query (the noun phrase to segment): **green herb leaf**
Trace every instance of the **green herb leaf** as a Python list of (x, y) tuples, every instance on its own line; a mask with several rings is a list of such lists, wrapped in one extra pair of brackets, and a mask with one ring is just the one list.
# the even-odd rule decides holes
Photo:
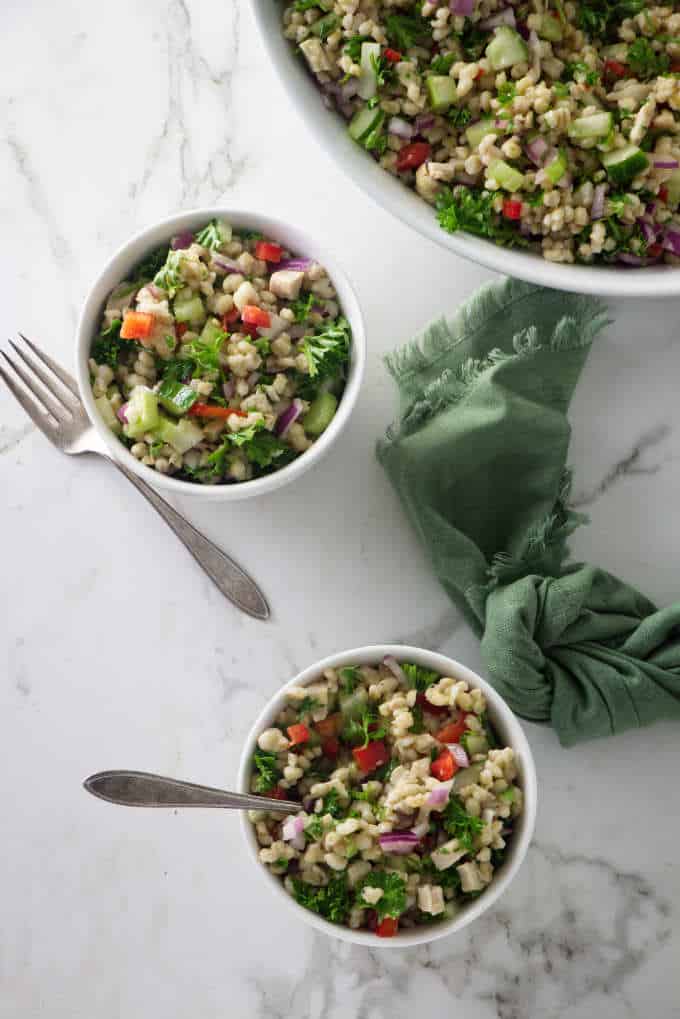
[(348, 322), (344, 317), (340, 317), (333, 322), (326, 326), (321, 328), (312, 335), (305, 338), (300, 345), (300, 349), (305, 355), (308, 364), (310, 377), (318, 380), (338, 374), (348, 361), (349, 355), (351, 332)]
[(352, 694), (360, 682), (360, 676), (358, 667), (342, 667), (339, 671), (341, 693), (345, 696)]
[(310, 714), (320, 706), (318, 699), (311, 696), (307, 696), (302, 699), (297, 707), (297, 715), (300, 720)]
[(276, 756), (273, 752), (262, 751), (258, 746), (254, 752), (253, 761), (253, 768), (258, 772), (255, 782), (255, 790), (259, 793), (266, 793), (276, 786), (281, 774), (278, 768)]
[(493, 209), (494, 195), (490, 192), (475, 190), (461, 185), (454, 188), (442, 188), (438, 194), (436, 204), (438, 220), (441, 226), (450, 233), (461, 230), (484, 237), (491, 238), (508, 247), (517, 246), (526, 247), (528, 242), (510, 222), (501, 218)]
[(344, 923), (351, 907), (352, 898), (345, 874), (339, 874), (331, 877), (327, 886), (317, 887), (312, 885), (297, 878), (293, 878), (294, 897), (299, 904), (323, 917), (333, 923)]
[[(405, 879), (398, 874), (379, 870), (372, 870), (359, 884), (356, 891), (356, 903), (367, 908), (375, 908), (380, 919), (390, 916), (396, 918), (400, 916), (406, 909), (407, 902), (406, 883)], [(383, 894), (374, 907), (369, 907), (363, 898), (362, 893), (365, 887), (379, 888), (383, 889)]]
[(95, 340), (91, 349), (91, 357), (99, 364), (107, 364), (114, 368), (118, 366), (121, 354), (132, 349), (134, 345), (133, 341), (128, 341), (121, 339), (120, 334), (122, 323), (121, 319), (116, 319), (105, 329), (99, 335)]
[(499, 86), (497, 96), (499, 103), (503, 106), (511, 104), (517, 93), (517, 88), (515, 82), (511, 81), (507, 81)]
[(667, 72), (669, 68), (669, 57), (665, 52), (657, 53), (648, 39), (644, 37), (638, 37), (629, 45), (627, 55), (627, 64), (636, 77), (642, 80), (647, 80)]
[(457, 839), (461, 848), (465, 848), (469, 852), (473, 849), (474, 839), (484, 829), (484, 822), (478, 817), (468, 814), (463, 805), (457, 797), (451, 796), (445, 808), (440, 815), (442, 824), (446, 832)]
[(365, 35), (353, 35), (345, 42), (344, 51), (354, 63), (359, 63), (361, 55), (361, 47), (364, 42), (372, 42), (374, 41), (371, 36)]
[(329, 792), (322, 800), (322, 805), (321, 814), (329, 814), (334, 818), (338, 819), (344, 815), (344, 809), (340, 801), (340, 797), (337, 789), (333, 788)]
[(183, 261), (185, 254), (183, 250), (169, 250), (164, 264), (155, 275), (153, 281), (155, 285), (166, 291), (169, 297), (173, 298), (179, 289), (181, 289), (184, 283), (181, 270)]
[(436, 671), (424, 669), (414, 664), (408, 663), (402, 663), (401, 667), (408, 679), (411, 686), (415, 688), (418, 692), (423, 692), (430, 686), (438, 681), (440, 677)]
[(203, 230), (196, 234), (196, 242), (202, 246), (212, 250), (219, 250), (227, 239), (221, 224), (218, 220), (212, 220)]
[(142, 283), (152, 280), (165, 264), (170, 250), (168, 245), (156, 249), (152, 252), (136, 266), (134, 271), (130, 278), (130, 282)]
[(425, 44), (431, 41), (431, 27), (429, 22), (416, 13), (411, 14), (403, 13), (390, 13), (385, 16), (385, 30), (389, 39), (399, 51), (403, 53), (420, 43)]

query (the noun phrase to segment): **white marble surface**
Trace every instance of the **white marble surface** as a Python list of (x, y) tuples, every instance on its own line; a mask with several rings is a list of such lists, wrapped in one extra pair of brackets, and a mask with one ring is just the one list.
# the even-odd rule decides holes
[[(389, 219), (332, 166), (283, 97), (257, 39), (245, 4), (204, 0), (121, 0), (116, 4), (5, 0), (0, 13), (1, 286), (4, 335), (21, 328), (69, 364), (76, 316), (88, 282), (108, 254), (131, 232), (178, 208), (215, 203), (261, 206), (330, 237), (355, 282), (367, 316), (370, 356), (365, 388), (345, 438), (316, 471), (259, 504), (181, 508), (259, 578), (276, 612), (269, 626), (245, 619), (221, 599), (137, 495), (104, 463), (66, 461), (49, 448), (3, 391), (0, 395), (0, 483), (2, 490), (1, 646), (7, 655), (1, 685), (0, 1016), (4, 1019), (303, 1017), (401, 1019), (426, 1013), (472, 1019), (578, 1019), (679, 1016), (678, 937), (672, 933), (680, 899), (677, 728), (669, 724), (565, 753), (549, 730), (527, 725), (538, 766), (541, 796), (536, 840), (525, 867), (503, 902), (468, 933), (419, 951), (364, 952), (314, 934), (277, 910), (243, 858), (236, 818), (222, 813), (124, 812), (87, 798), (79, 783), (89, 772), (118, 765), (154, 770), (216, 784), (233, 782), (242, 736), (264, 701), (294, 670), (335, 649), (392, 638), (439, 648), (478, 666), (478, 646), (436, 585), (373, 456), (373, 443), (393, 411), (393, 394), (379, 357), (437, 312), (452, 309), (490, 274), (438, 249)], [(575, 551), (617, 571), (662, 603), (679, 595), (680, 433), (678, 303), (619, 305), (615, 325), (594, 351), (573, 407), (576, 492), (593, 517), (575, 539)]]

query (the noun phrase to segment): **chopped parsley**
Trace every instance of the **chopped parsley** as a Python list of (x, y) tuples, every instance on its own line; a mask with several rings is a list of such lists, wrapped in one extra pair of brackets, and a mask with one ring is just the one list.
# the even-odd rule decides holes
[(313, 911), (332, 923), (343, 923), (346, 919), (352, 904), (352, 897), (345, 874), (332, 875), (327, 886), (319, 887), (312, 885), (297, 878), (293, 878), (294, 897), (299, 904)]
[(462, 128), (468, 125), (472, 118), (472, 114), (470, 110), (466, 108), (456, 107), (452, 107), (447, 114), (447, 118), (454, 128)]
[(499, 103), (503, 106), (511, 104), (516, 96), (517, 92), (516, 84), (512, 81), (506, 81), (499, 86), (497, 96)]
[(359, 62), (361, 55), (361, 47), (364, 42), (372, 42), (374, 41), (371, 36), (363, 35), (354, 35), (347, 40), (344, 46), (344, 51), (351, 59), (355, 63)]
[(494, 212), (493, 205), (495, 196), (491, 192), (474, 190), (462, 185), (452, 188), (442, 188), (437, 197), (436, 205), (438, 221), (443, 228), (449, 232), (460, 230), (495, 240), (507, 246), (527, 246), (528, 242), (507, 220), (502, 219)]
[(489, 33), (480, 29), (474, 24), (466, 22), (465, 27), (458, 37), (465, 56), (468, 61), (476, 60), (480, 58), (490, 38)]
[(344, 696), (348, 696), (354, 692), (360, 681), (359, 669), (356, 667), (344, 667), (339, 670), (339, 675), (341, 683), (341, 691)]
[(305, 338), (300, 345), (300, 349), (305, 355), (309, 370), (309, 376), (318, 381), (338, 374), (348, 360), (351, 334), (349, 324), (344, 317), (340, 317), (332, 323), (321, 328), (312, 335)]
[(150, 253), (147, 257), (138, 264), (130, 278), (130, 282), (139, 282), (152, 280), (165, 264), (170, 250), (168, 246), (163, 246)]
[[(374, 908), (380, 920), (388, 916), (397, 918), (405, 911), (407, 902), (406, 883), (403, 877), (396, 873), (377, 870), (373, 870), (360, 882), (357, 888), (357, 903), (362, 905), (366, 908)], [(363, 899), (362, 890), (367, 887), (383, 889), (383, 894), (374, 907), (370, 907), (368, 903)]]
[(167, 292), (169, 297), (173, 298), (177, 292), (183, 287), (182, 268), (182, 262), (184, 258), (184, 250), (169, 250), (164, 265), (158, 270), (153, 279), (154, 284)]
[(366, 747), (369, 742), (382, 739), (386, 734), (386, 723), (380, 719), (372, 707), (364, 706), (357, 717), (348, 718), (344, 723), (341, 733), (343, 741), (355, 747)]
[(432, 60), (427, 70), (436, 75), (448, 75), (453, 64), (458, 59), (456, 54), (452, 53), (446, 54), (437, 54)]
[(118, 366), (121, 354), (132, 349), (132, 342), (121, 339), (120, 334), (122, 323), (121, 319), (114, 319), (108, 327), (101, 332), (92, 345), (91, 355), (98, 364), (107, 364), (113, 368)]
[(311, 696), (305, 696), (300, 702), (297, 708), (297, 716), (301, 719), (310, 714), (319, 707), (319, 703), (318, 699)]
[(600, 76), (598, 72), (592, 69), (584, 62), (578, 61), (576, 62), (567, 63), (564, 72), (568, 80), (574, 80), (581, 81), (589, 86), (595, 86), (600, 80)]
[(322, 807), (321, 814), (328, 814), (337, 819), (343, 816), (344, 809), (340, 802), (340, 797), (336, 788), (332, 788), (329, 792), (322, 800)]
[(212, 372), (221, 370), (219, 356), (222, 345), (227, 338), (226, 331), (215, 331), (207, 341), (199, 338), (186, 345), (186, 357), (191, 359), (202, 372)]
[(469, 853), (473, 848), (474, 838), (484, 829), (484, 822), (478, 817), (468, 814), (461, 802), (455, 796), (451, 796), (441, 815), (442, 825), (447, 833), (457, 839), (461, 848), (465, 848)]
[(325, 831), (323, 824), (319, 815), (315, 815), (306, 823), (304, 830), (305, 837), (310, 841), (319, 841), (323, 838)]
[(569, 98), (570, 94), (570, 88), (567, 83), (559, 82), (553, 82), (553, 89), (556, 97), (560, 99)]
[(301, 323), (307, 319), (315, 302), (315, 295), (309, 291), (306, 297), (301, 297), (290, 303), (290, 309), (294, 312), (296, 322)]
[(589, 35), (603, 39), (615, 37), (621, 20), (628, 17), (633, 17), (645, 9), (646, 4), (645, 0), (581, 0), (578, 6), (578, 26)]
[(667, 72), (669, 68), (669, 59), (666, 53), (657, 53), (648, 39), (644, 37), (638, 37), (629, 45), (627, 55), (627, 64), (636, 77), (642, 80), (647, 80)]
[(266, 793), (276, 786), (281, 774), (278, 768), (276, 754), (268, 751), (264, 751), (257, 747), (254, 753), (253, 762), (254, 769), (257, 773), (255, 780), (255, 790), (259, 793)]
[(378, 89), (390, 83), (395, 77), (395, 73), (393, 68), (389, 61), (382, 55), (376, 58), (375, 55), (371, 55), (370, 61), (376, 80), (376, 84)]
[(421, 43), (428, 43), (431, 37), (431, 24), (417, 13), (390, 13), (385, 18), (385, 28), (388, 38), (400, 52), (404, 52)]
[(403, 663), (401, 667), (408, 679), (411, 686), (419, 692), (423, 692), (434, 683), (438, 681), (439, 677), (437, 671), (428, 670), (411, 663)]
[(169, 381), (182, 382), (189, 381), (196, 370), (196, 364), (193, 360), (187, 359), (182, 359), (165, 362), (162, 371), (162, 378), (163, 382)]

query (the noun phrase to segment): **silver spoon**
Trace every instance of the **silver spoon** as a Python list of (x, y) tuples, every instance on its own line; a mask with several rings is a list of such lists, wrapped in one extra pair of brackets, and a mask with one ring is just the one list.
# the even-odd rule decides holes
[(301, 803), (256, 795), (236, 793), (182, 781), (149, 773), (127, 770), (110, 770), (93, 774), (83, 781), (84, 788), (94, 796), (119, 805), (145, 807), (214, 807), (247, 810), (251, 809), (275, 811), (288, 814), (300, 812), (303, 808)]

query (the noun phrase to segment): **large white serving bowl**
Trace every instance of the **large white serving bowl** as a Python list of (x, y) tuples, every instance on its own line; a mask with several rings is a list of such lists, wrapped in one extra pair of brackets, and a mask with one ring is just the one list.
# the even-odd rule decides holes
[(244, 811), (240, 816), (247, 854), (275, 899), (302, 920), (323, 933), (366, 947), (401, 948), (420, 945), (457, 932), (475, 921), (495, 903), (514, 879), (527, 853), (535, 827), (537, 804), (537, 778), (531, 749), (518, 719), (494, 688), (466, 666), (439, 653), (403, 645), (372, 645), (336, 653), (308, 667), (284, 685), (269, 702), (256, 720), (245, 742), (240, 763), (237, 789), (249, 794), (253, 755), (259, 734), (272, 724), (286, 702), (286, 693), (291, 686), (305, 685), (317, 679), (326, 668), (378, 664), (389, 654), (401, 662), (411, 662), (444, 675), (466, 680), (472, 686), (481, 689), (486, 697), (489, 720), (502, 745), (512, 747), (517, 758), (519, 784), (523, 792), (523, 810), (516, 822), (504, 861), (490, 884), (477, 899), (465, 905), (454, 918), (434, 925), (400, 931), (394, 938), (382, 938), (369, 931), (359, 931), (333, 924), (301, 906), (287, 893), (282, 884), (258, 859), (259, 848), (253, 826)]
[(325, 108), (321, 94), (290, 41), (284, 38), (281, 25), (282, 4), (276, 0), (251, 0), (255, 17), (265, 46), (289, 98), (305, 121), (315, 142), (323, 144), (331, 157), (354, 181), (384, 208), (423, 235), (461, 256), (499, 272), (548, 287), (569, 291), (612, 297), (643, 297), (652, 298), (680, 296), (680, 267), (664, 266), (641, 268), (585, 266), (551, 263), (538, 255), (521, 250), (501, 247), (489, 241), (461, 232), (449, 234), (439, 226), (433, 209), (413, 191), (382, 169), (368, 153), (350, 139), (345, 120)]
[[(192, 495), (207, 501), (237, 501), (270, 492), (297, 479), (327, 453), (348, 422), (358, 397), (366, 362), (366, 342), (362, 315), (353, 287), (331, 251), (320, 245), (314, 237), (297, 227), (255, 211), (218, 207), (176, 213), (135, 235), (118, 249), (95, 279), (84, 302), (76, 333), (76, 371), (81, 397), (94, 426), (113, 456), (149, 483), (178, 495)], [(224, 218), (236, 229), (256, 230), (277, 241), (297, 255), (312, 257), (326, 269), (337, 292), (341, 308), (351, 327), (352, 341), (347, 382), (336, 413), (329, 426), (307, 451), (283, 468), (263, 477), (239, 483), (220, 485), (201, 485), (164, 475), (140, 463), (106, 426), (97, 409), (90, 384), (88, 361), (92, 341), (98, 331), (103, 309), (110, 292), (136, 264), (157, 247), (170, 242), (171, 237), (184, 231), (195, 231), (214, 218)]]

